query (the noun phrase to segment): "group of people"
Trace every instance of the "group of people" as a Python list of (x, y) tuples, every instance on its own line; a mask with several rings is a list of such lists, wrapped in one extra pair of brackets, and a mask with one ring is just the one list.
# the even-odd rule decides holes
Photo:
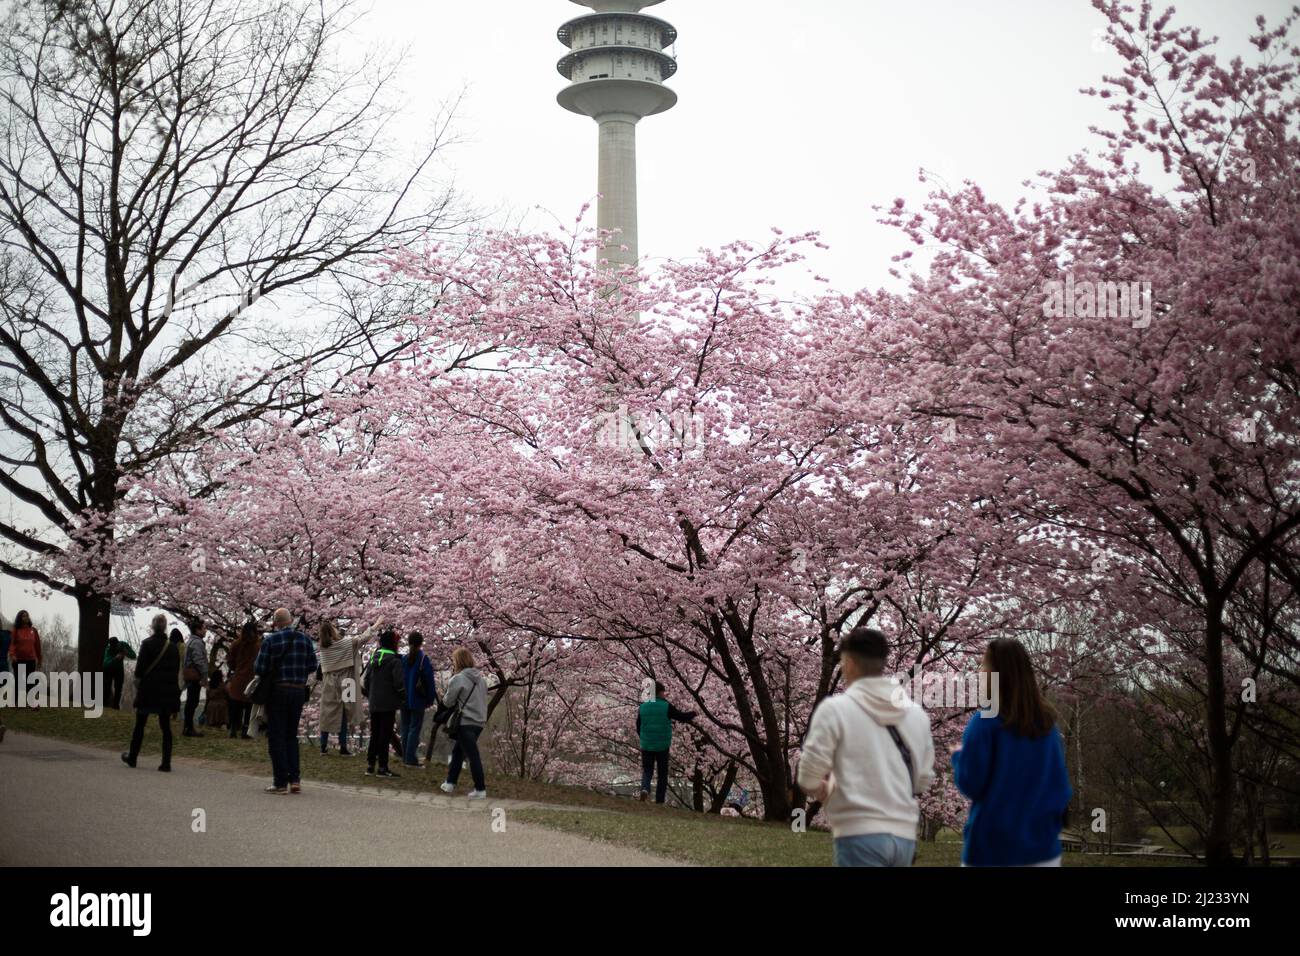
[[(839, 648), (844, 692), (822, 700), (813, 713), (797, 772), (798, 786), (821, 804), (832, 830), (834, 863), (841, 866), (909, 866), (915, 858), (920, 797), (934, 779), (935, 754), (928, 715), (908, 695), (896, 679), (883, 675), (891, 647), (884, 633), (860, 626), (844, 637)], [(961, 744), (951, 755), (954, 785), (971, 803), (963, 834), (962, 866), (1061, 866), (1060, 836), (1071, 796), (1062, 740), (1051, 704), (1041, 695), (1029, 656), (1018, 640), (996, 639), (987, 646), (980, 670), (998, 677), (996, 712), (976, 711), (966, 725)]]
[[(821, 807), (832, 830), (833, 862), (838, 866), (911, 866), (916, 854), (921, 798), (935, 778), (935, 753), (929, 717), (896, 678), (884, 675), (891, 649), (887, 637), (879, 630), (858, 626), (841, 639), (838, 651), (844, 691), (822, 700), (813, 712), (797, 771), (797, 784)], [(996, 639), (987, 646), (979, 670), (997, 676), (997, 712), (976, 711), (966, 724), (961, 745), (951, 753), (954, 784), (971, 803), (963, 834), (962, 866), (1060, 866), (1062, 850), (1060, 838), (1071, 796), (1062, 740), (1051, 704), (1041, 694), (1028, 653), (1016, 639)], [(656, 681), (653, 698), (640, 705), (636, 721), (642, 761), (641, 801), (648, 800), (652, 776), (657, 772), (656, 803), (665, 803), (673, 722), (689, 722), (696, 715), (679, 710), (664, 699), (664, 687)]]
[[(419, 745), (429, 707), (454, 743), (442, 792), (454, 792), (464, 764), (469, 763), (473, 800), (487, 797), (479, 740), (488, 716), (487, 685), (467, 647), (452, 652), (452, 677), (442, 698), (437, 693), (435, 671), (418, 630), (407, 634), (405, 652), (399, 651), (397, 631), (378, 620), (359, 635), (344, 635), (332, 621), (321, 623), (316, 641), (295, 626), (288, 609), (273, 614), (273, 629), (263, 638), (254, 622), (246, 623), (226, 653), (229, 683), (209, 660), (204, 623), (193, 621), (188, 640), (159, 613), (138, 651), (112, 637), (103, 657), (109, 707), (120, 707), (126, 660), (135, 659), (135, 725), (123, 762), (135, 768), (149, 718), (157, 717), (163, 746), (159, 771), (171, 771), (172, 717), (184, 710), (184, 736), (202, 736), (194, 724), (202, 687), (208, 687), (206, 724), (247, 740), (254, 711), (260, 707), (272, 766), (271, 794), (300, 794), (299, 725), (313, 675), (320, 690), (320, 753), (329, 754), (329, 735), (338, 733), (338, 754), (351, 756), (349, 730), (361, 723), (361, 698), (368, 700), (371, 727), (365, 774), (397, 778), (388, 761), (392, 749), (406, 766), (419, 768)], [(935, 755), (929, 716), (885, 670), (890, 651), (888, 638), (878, 630), (858, 626), (843, 638), (838, 649), (844, 691), (821, 701), (812, 715), (797, 772), (797, 784), (822, 807), (832, 831), (834, 863), (843, 866), (907, 866), (915, 859), (921, 797), (935, 778)], [(996, 639), (987, 646), (980, 670), (997, 676), (998, 708), (973, 714), (951, 759), (953, 783), (971, 802), (963, 834), (962, 865), (1060, 866), (1060, 835), (1071, 794), (1062, 741), (1053, 708), (1040, 692), (1028, 653), (1016, 639)], [(647, 800), (656, 774), (655, 802), (665, 803), (673, 724), (695, 718), (665, 701), (663, 685), (654, 683), (654, 696), (641, 704), (635, 717), (642, 762), (641, 801)], [(0, 630), (0, 672), (24, 666), (31, 675), (42, 665), (42, 643), (27, 611), (19, 611), (11, 631)], [(377, 644), (363, 668), (364, 648)]]
[[(320, 749), (327, 755), (330, 733), (338, 732), (339, 754), (350, 756), (349, 728), (360, 724), (361, 697), (369, 701), (370, 734), (365, 775), (398, 777), (389, 765), (390, 746), (399, 753), (405, 766), (420, 767), (419, 748), (428, 709), (435, 706), (434, 723), (443, 726), (454, 743), (442, 792), (454, 793), (463, 765), (468, 762), (474, 787), (470, 799), (486, 799), (486, 786), (478, 739), (487, 720), (487, 686), (468, 647), (457, 647), (452, 656), (453, 675), (442, 698), (437, 695), (435, 671), (418, 630), (407, 634), (405, 653), (399, 653), (397, 631), (384, 627), (382, 618), (359, 635), (343, 635), (333, 622), (323, 622), (316, 640), (295, 626), (288, 609), (275, 610), (271, 631), (263, 637), (254, 623), (246, 623), (227, 651), (228, 684), (218, 668), (209, 663), (204, 622), (193, 621), (188, 640), (175, 627), (168, 634), (166, 614), (156, 615), (138, 653), (117, 641), (105, 653), (105, 670), (123, 668), (125, 659), (135, 658), (135, 723), (129, 748), (120, 758), (135, 768), (149, 717), (157, 717), (162, 735), (162, 771), (170, 771), (172, 746), (171, 718), (181, 711), (180, 687), (185, 686), (184, 736), (203, 736), (194, 723), (202, 686), (208, 686), (206, 725), (213, 728), (228, 724), (228, 736), (249, 739), (254, 710), (261, 710), (272, 767), (272, 781), (265, 791), (276, 795), (301, 793), (299, 730), (303, 709), (316, 687), (320, 687)], [(363, 651), (371, 641), (377, 644), (367, 664), (362, 668)], [(110, 674), (111, 700), (120, 702), (121, 691)]]

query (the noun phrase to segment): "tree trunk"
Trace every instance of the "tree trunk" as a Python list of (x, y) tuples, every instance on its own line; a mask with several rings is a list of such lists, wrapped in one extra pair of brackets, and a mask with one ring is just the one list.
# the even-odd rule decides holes
[(1258, 817), (1259, 827), (1260, 863), (1266, 867), (1271, 864), (1267, 819), (1267, 810), (1266, 806), (1261, 806)]
[(100, 594), (90, 585), (77, 581), (75, 590), (78, 612), (78, 670), (92, 673), (102, 669), (104, 653), (109, 635), (111, 601), (109, 597)]
[(719, 814), (723, 808), (737, 777), (737, 764), (733, 761), (729, 761), (722, 783), (708, 809), (709, 814)]
[(760, 768), (759, 784), (764, 803), (764, 820), (777, 821), (789, 822), (794, 806), (791, 789), (780, 767)]
[[(735, 703), (739, 710), (763, 800), (765, 820), (789, 822), (795, 805), (790, 771), (786, 758), (784, 727), (777, 710), (749, 624), (744, 621), (733, 606), (715, 621), (714, 633), (718, 636), (716, 645), (724, 655), (724, 665)], [(726, 645), (724, 631), (729, 631), (734, 639), (744, 666), (743, 676)], [(760, 722), (755, 725), (751, 717), (756, 711)]]
[(1228, 866), (1234, 863), (1231, 841), (1231, 825), (1235, 784), (1231, 762), (1231, 741), (1227, 732), (1226, 693), (1223, 657), (1222, 603), (1213, 600), (1207, 609), (1206, 648), (1207, 703), (1206, 708), (1208, 750), (1211, 761), (1211, 819), (1206, 841), (1206, 863), (1210, 866)]

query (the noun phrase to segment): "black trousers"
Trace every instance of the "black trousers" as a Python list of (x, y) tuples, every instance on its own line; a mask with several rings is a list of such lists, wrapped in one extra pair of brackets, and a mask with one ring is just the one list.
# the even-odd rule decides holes
[[(20, 690), (25, 694), (29, 694), (38, 671), (37, 661), (33, 660), (15, 660), (11, 662), (10, 669), (14, 676), (14, 686), (16, 690)], [(18, 682), (20, 667), (24, 668), (25, 682), (23, 686), (19, 687)]]
[[(146, 711), (137, 711), (136, 718), (129, 749), (129, 759), (134, 764), (141, 749), (145, 727), (152, 712)], [(162, 736), (162, 766), (169, 766), (172, 749), (172, 732), (170, 722), (170, 714), (157, 713)]]
[(470, 768), (471, 776), (475, 790), (480, 791), (485, 790), (485, 779), (478, 742), (483, 727), (466, 725), (459, 728), (452, 750), (450, 763), (448, 769), (447, 781), (453, 784), (457, 782), (463, 763), (467, 758)]
[(379, 769), (387, 769), (389, 765), (389, 746), (395, 732), (396, 712), (376, 712), (372, 711), (370, 715), (371, 723), (371, 732), (367, 754), (367, 762), (370, 767), (375, 767), (377, 762)]
[(247, 735), (251, 714), (252, 706), (251, 702), (243, 702), (230, 698), (228, 704), (229, 737), (233, 738), (241, 734)]
[(272, 765), (274, 786), (281, 787), (300, 782), (300, 754), (298, 734), (305, 697), (303, 688), (278, 685), (272, 688), (271, 698), (266, 707), (268, 750)]
[(652, 775), (657, 769), (655, 801), (661, 804), (665, 802), (667, 785), (669, 758), (669, 751), (651, 751), (641, 750), (642, 774), (642, 792), (649, 792)]
[(201, 681), (186, 681), (186, 688), (187, 694), (184, 709), (184, 727), (187, 732), (194, 732), (195, 728), (194, 723), (195, 715), (199, 702)]
[(124, 664), (118, 660), (105, 668), (106, 700), (106, 705), (114, 709), (120, 709), (121, 696), (123, 691), (124, 681)]

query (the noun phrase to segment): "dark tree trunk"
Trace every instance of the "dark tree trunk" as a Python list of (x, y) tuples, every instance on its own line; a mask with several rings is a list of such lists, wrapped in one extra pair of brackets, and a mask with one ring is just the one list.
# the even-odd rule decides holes
[(1227, 730), (1226, 691), (1223, 658), (1222, 604), (1212, 601), (1207, 610), (1206, 646), (1207, 700), (1206, 710), (1208, 747), (1211, 764), (1211, 819), (1206, 841), (1206, 863), (1210, 866), (1228, 866), (1235, 863), (1231, 843), (1231, 827), (1235, 782), (1232, 772), (1232, 744)]
[(78, 669), (83, 672), (95, 672), (102, 668), (103, 657), (109, 635), (111, 601), (109, 597), (100, 594), (91, 586), (77, 582), (75, 595), (78, 611)]
[[(762, 669), (762, 664), (747, 628), (733, 611), (726, 622), (717, 616), (710, 621), (707, 633), (719, 655), (743, 730), (764, 805), (764, 820), (789, 822), (794, 807), (781, 723)], [(729, 631), (735, 637), (744, 669), (738, 664), (724, 635)]]
[(730, 792), (737, 776), (737, 764), (732, 760), (728, 765), (722, 782), (708, 809), (710, 814), (719, 814), (724, 807), (726, 799)]

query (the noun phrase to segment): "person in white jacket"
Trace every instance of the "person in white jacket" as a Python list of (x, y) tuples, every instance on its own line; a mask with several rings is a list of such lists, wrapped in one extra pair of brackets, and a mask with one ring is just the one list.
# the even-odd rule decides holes
[(883, 676), (889, 648), (885, 634), (871, 628), (857, 627), (841, 640), (839, 651), (844, 692), (822, 700), (813, 713), (798, 767), (797, 780), (803, 791), (822, 803), (833, 834), (833, 857), (836, 866), (910, 866), (914, 856), (920, 811), (917, 796), (924, 793), (934, 779), (934, 750), (928, 714), (908, 696), (898, 679)]

